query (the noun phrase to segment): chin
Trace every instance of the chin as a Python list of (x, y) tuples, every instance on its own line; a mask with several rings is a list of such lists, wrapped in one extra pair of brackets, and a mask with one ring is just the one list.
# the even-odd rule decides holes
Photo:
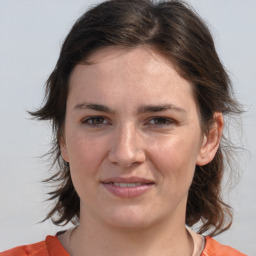
[(137, 209), (119, 209), (118, 211), (112, 212), (111, 216), (108, 218), (106, 218), (108, 223), (112, 226), (116, 228), (129, 230), (132, 231), (145, 229), (153, 225), (158, 222), (158, 218), (153, 218), (152, 214), (146, 213), (144, 209), (144, 211), (140, 211)]

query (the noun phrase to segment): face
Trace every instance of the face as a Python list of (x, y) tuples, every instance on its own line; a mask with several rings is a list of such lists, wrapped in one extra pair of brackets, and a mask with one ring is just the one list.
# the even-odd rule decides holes
[(90, 64), (80, 64), (75, 67), (71, 75), (64, 130), (61, 146), (62, 157), (70, 164), (71, 175), (74, 186), (80, 198), (81, 205), (80, 222), (85, 218), (90, 218), (99, 223), (125, 228), (144, 228), (162, 221), (185, 223), (185, 214), (188, 191), (192, 181), (196, 164), (202, 165), (210, 161), (216, 150), (211, 150), (211, 141), (201, 131), (199, 114), (192, 90), (192, 85), (178, 74), (170, 63), (153, 51), (145, 47), (139, 47), (131, 49), (124, 49), (113, 47), (100, 50), (90, 56), (87, 60)]

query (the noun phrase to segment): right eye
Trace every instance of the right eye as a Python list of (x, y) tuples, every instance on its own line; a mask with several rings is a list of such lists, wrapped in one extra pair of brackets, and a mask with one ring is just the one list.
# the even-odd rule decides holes
[(103, 117), (99, 116), (94, 116), (96, 117), (89, 117), (83, 120), (82, 119), (82, 124), (88, 125), (91, 126), (97, 126), (104, 125), (109, 123), (107, 119)]

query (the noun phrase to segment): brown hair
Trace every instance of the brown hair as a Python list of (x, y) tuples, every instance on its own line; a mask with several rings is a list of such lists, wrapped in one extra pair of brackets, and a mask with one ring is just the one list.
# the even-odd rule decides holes
[[(212, 37), (206, 25), (188, 5), (181, 1), (167, 1), (155, 3), (149, 0), (114, 0), (104, 2), (91, 9), (78, 19), (67, 36), (63, 44), (57, 64), (47, 81), (45, 102), (41, 109), (31, 114), (41, 120), (51, 120), (54, 137), (51, 153), (58, 166), (57, 172), (47, 180), (57, 182), (56, 190), (50, 193), (50, 200), (55, 200), (55, 206), (48, 214), (46, 219), (51, 218), (57, 213), (53, 221), (56, 224), (79, 221), (80, 200), (73, 186), (70, 174), (69, 164), (63, 160), (61, 156), (59, 142), (63, 131), (68, 91), (68, 81), (71, 72), (76, 65), (84, 60), (93, 52), (101, 48), (109, 46), (135, 47), (139, 45), (147, 45), (175, 64), (179, 73), (194, 85), (196, 100), (200, 110), (202, 123), (202, 129), (206, 134), (212, 122), (216, 111), (227, 115), (240, 113), (240, 107), (233, 96), (231, 84), (228, 76), (217, 55)], [(211, 235), (215, 235), (229, 228), (232, 222), (231, 208), (221, 199), (221, 185), (224, 169), (223, 140), (213, 161), (202, 167), (196, 166), (194, 178), (189, 191), (186, 215), (186, 223), (189, 227), (201, 221), (199, 233), (207, 232)]]

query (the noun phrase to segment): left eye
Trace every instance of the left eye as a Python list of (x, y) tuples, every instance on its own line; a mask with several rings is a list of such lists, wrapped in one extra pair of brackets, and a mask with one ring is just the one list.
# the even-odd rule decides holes
[(108, 123), (106, 119), (104, 117), (100, 117), (100, 116), (98, 117), (91, 117), (86, 119), (81, 122), (84, 124), (85, 124), (93, 126), (95, 125), (95, 126), (103, 124), (107, 124)]
[(155, 117), (149, 120), (151, 121), (147, 122), (151, 125), (158, 126), (162, 126), (169, 125), (173, 123), (173, 120), (171, 119), (166, 118), (162, 117)]

